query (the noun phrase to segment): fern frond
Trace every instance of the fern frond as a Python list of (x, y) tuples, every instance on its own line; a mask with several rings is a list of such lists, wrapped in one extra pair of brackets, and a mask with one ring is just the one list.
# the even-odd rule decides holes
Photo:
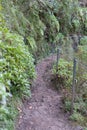
[(33, 37), (29, 36), (28, 35), (27, 39), (31, 48), (33, 49), (31, 50), (36, 50), (37, 48), (36, 43)]

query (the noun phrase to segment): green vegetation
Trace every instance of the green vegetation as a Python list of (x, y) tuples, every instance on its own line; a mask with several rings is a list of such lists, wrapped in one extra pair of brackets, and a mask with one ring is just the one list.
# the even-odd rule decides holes
[[(51, 0), (53, 1), (45, 0), (43, 1), (39, 0), (35, 1), (29, 0), (10, 0), (0, 0), (0, 125), (0, 129), (4, 130), (9, 129), (7, 130), (13, 129), (13, 121), (16, 109), (12, 106), (13, 98), (18, 97), (25, 97), (30, 95), (30, 87), (32, 80), (35, 76), (35, 69), (34, 62), (42, 57), (47, 56), (52, 50), (53, 47), (55, 51), (58, 46), (61, 47), (62, 45), (64, 56), (60, 60), (57, 76), (60, 84), (65, 87), (67, 94), (63, 96), (65, 96), (65, 105), (66, 109), (70, 110), (70, 106), (71, 96), (70, 89), (72, 77), (72, 61), (68, 58), (76, 56), (78, 60), (77, 81), (76, 85), (77, 87), (76, 93), (77, 91), (76, 101), (77, 107), (74, 108), (75, 112), (71, 119), (75, 119), (79, 116), (82, 122), (87, 109), (87, 72), (86, 74), (87, 66), (87, 28), (87, 7), (80, 7), (77, 0), (76, 1), (70, 0)], [(78, 37), (79, 35), (83, 36), (80, 41), (78, 48), (78, 52), (76, 53), (69, 47), (73, 41), (69, 36), (73, 35), (74, 33)], [(56, 74), (55, 65), (53, 69), (54, 74)], [(1, 123), (3, 122), (5, 122), (4, 129)], [(64, 51), (67, 49), (68, 53)], [(10, 100), (12, 100), (10, 104), (9, 103)], [(84, 107), (80, 107), (80, 105)]]
[(6, 86), (7, 90), (11, 92), (13, 94), (18, 94), (18, 91), (20, 96), (25, 90), (26, 93), (26, 91), (29, 87), (30, 82), (29, 79), (32, 79), (34, 76), (34, 70), (33, 59), (31, 55), (28, 50), (28, 49), (27, 45), (26, 47), (23, 41), (23, 38), (17, 34), (7, 32), (3, 32), (2, 36), (2, 38), (4, 34), (4, 40), (2, 40), (0, 47), (2, 57), (1, 58), (0, 66), (1, 78), (1, 82)]
[[(32, 54), (30, 54), (29, 50), (27, 45), (25, 45), (23, 37), (17, 33), (11, 32), (10, 32), (9, 28), (7, 28), (3, 13), (3, 9), (0, 15), (0, 24), (1, 22), (0, 31), (0, 127), (2, 127), (2, 129), (5, 129), (5, 127), (10, 127), (7, 129), (11, 130), (10, 129), (12, 130), (12, 126), (13, 120), (15, 116), (16, 111), (15, 113), (16, 108), (12, 106), (12, 100), (10, 104), (9, 105), (9, 101), (12, 96), (14, 97), (17, 96), (21, 97), (26, 96), (30, 96), (30, 90), (31, 80), (35, 77), (35, 73), (34, 60)], [(1, 5), (0, 7), (2, 7)]]
[[(49, 0), (45, 1), (37, 1), (27, 0), (25, 1), (23, 0), (19, 2), (18, 0), (9, 2), (11, 1), (9, 0), (6, 2), (3, 0), (3, 3), (5, 18), (7, 22), (6, 23), (10, 30), (20, 34), (21, 35), (27, 39), (27, 44), (29, 45), (29, 49), (36, 59), (38, 59), (38, 57), (45, 56), (50, 52), (52, 44), (57, 45), (59, 41), (59, 31), (65, 38), (69, 33), (69, 35), (74, 34), (79, 34), (86, 35), (87, 31), (86, 29), (87, 19), (85, 13), (86, 15), (86, 9), (80, 7), (77, 0), (74, 2), (69, 0), (63, 1), (54, 0), (50, 2)], [(8, 6), (7, 4), (8, 2)], [(33, 48), (33, 52), (32, 50)]]
[[(74, 57), (76, 57), (77, 61), (76, 76), (75, 91), (75, 95), (74, 95), (75, 97), (73, 113), (70, 117), (70, 119), (71, 119), (78, 122), (80, 125), (85, 126), (87, 127), (87, 117), (86, 119), (87, 113), (87, 45), (84, 43), (87, 43), (86, 38), (82, 38), (81, 41), (82, 44), (78, 46), (78, 51), (73, 53)], [(72, 92), (72, 88), (73, 72), (73, 55), (71, 58), (69, 54), (67, 56), (67, 52), (65, 48), (62, 49), (64, 49), (62, 54), (61, 57), (63, 57), (59, 59), (58, 70), (57, 72), (56, 69), (56, 63), (54, 64), (53, 69), (53, 74), (56, 75), (57, 79), (57, 82), (61, 84), (60, 85), (62, 89), (64, 97), (63, 100), (65, 108), (66, 113), (71, 111)], [(69, 49), (70, 51), (70, 48)]]
[(63, 85), (61, 86), (65, 85), (63, 86), (69, 87), (70, 87), (70, 86), (72, 79), (72, 74), (73, 66), (72, 62), (69, 62), (65, 60), (62, 58), (61, 58), (59, 62), (58, 68), (58, 72), (56, 72), (56, 67), (54, 64), (53, 73), (56, 74), (57, 74), (58, 80), (59, 83)]

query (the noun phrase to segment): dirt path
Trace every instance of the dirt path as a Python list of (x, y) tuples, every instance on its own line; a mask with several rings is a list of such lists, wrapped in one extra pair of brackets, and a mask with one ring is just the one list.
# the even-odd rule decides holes
[(55, 60), (56, 57), (54, 56), (53, 58), (52, 56), (48, 58), (43, 60), (38, 64), (36, 68), (37, 74), (37, 79), (34, 81), (33, 86), (32, 94), (32, 98), (24, 102), (22, 110), (22, 113), (20, 113), (20, 116), (16, 130), (76, 130), (78, 129), (74, 129), (67, 119), (67, 118), (64, 113), (62, 109), (61, 108), (62, 105), (61, 100), (61, 94), (57, 92), (53, 86), (55, 86), (55, 84), (53, 85), (50, 80), (51, 68), (53, 60)]

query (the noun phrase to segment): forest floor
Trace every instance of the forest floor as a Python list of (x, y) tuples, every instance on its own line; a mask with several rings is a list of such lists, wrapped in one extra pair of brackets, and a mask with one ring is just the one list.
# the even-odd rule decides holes
[(62, 101), (62, 96), (61, 92), (56, 90), (55, 87), (56, 83), (51, 80), (52, 74), (52, 65), (55, 60), (56, 60), (56, 56), (54, 55), (55, 56), (51, 56), (45, 59), (44, 59), (38, 63), (36, 67), (37, 77), (35, 81), (33, 82), (32, 89), (32, 94), (31, 98), (24, 101), (23, 104), (22, 108), (20, 110), (19, 116), (16, 127), (16, 130), (81, 130), (81, 129), (74, 126), (73, 125), (68, 119), (68, 117), (66, 113), (64, 113)]

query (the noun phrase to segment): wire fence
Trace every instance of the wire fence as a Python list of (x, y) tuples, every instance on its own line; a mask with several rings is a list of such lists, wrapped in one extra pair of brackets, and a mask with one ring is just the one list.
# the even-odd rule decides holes
[[(58, 46), (57, 47), (55, 46), (53, 47), (52, 45), (52, 51), (50, 52), (54, 54), (56, 52), (57, 57), (56, 62), (56, 72), (58, 72), (58, 67), (60, 60), (60, 58), (63, 58), (70, 62), (71, 60), (73, 63), (73, 67), (72, 71), (73, 69), (72, 76), (73, 74), (72, 78), (71, 93), (72, 97), (71, 102), (71, 112), (72, 114), (74, 109), (74, 105), (75, 99), (77, 97), (75, 97), (77, 93), (78, 93), (76, 88), (81, 89), (83, 92), (84, 87), (83, 87), (85, 83), (85, 88), (87, 88), (87, 62), (84, 60), (87, 60), (87, 59), (81, 59), (81, 57), (77, 56), (78, 52), (79, 51), (75, 51), (75, 49), (71, 46), (73, 45), (70, 45), (66, 47)], [(84, 94), (87, 92), (86, 89), (85, 90)], [(82, 55), (84, 55), (83, 53)], [(77, 69), (78, 67), (78, 71)]]

